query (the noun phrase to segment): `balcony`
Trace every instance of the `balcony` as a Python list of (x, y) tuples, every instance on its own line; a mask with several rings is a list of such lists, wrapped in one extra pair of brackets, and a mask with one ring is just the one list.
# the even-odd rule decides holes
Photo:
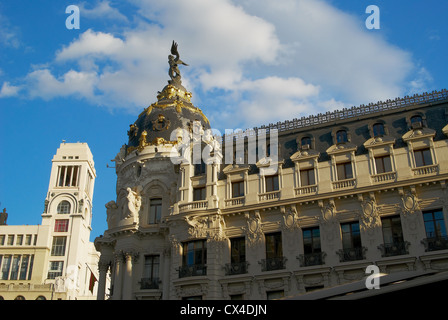
[(355, 247), (353, 248), (349, 248), (341, 249), (336, 252), (339, 256), (340, 260), (340, 262), (346, 262), (360, 260), (364, 260), (365, 258), (365, 253), (368, 249), (364, 247)]
[(402, 255), (408, 254), (408, 248), (410, 244), (408, 241), (400, 241), (398, 242), (381, 244), (378, 248), (381, 251), (382, 257), (386, 257)]
[(225, 274), (227, 275), (231, 275), (244, 274), (248, 272), (248, 267), (249, 263), (246, 261), (242, 261), (244, 262), (228, 263), (226, 264), (224, 268), (225, 268)]
[(184, 204), (180, 204), (179, 207), (179, 212), (185, 212), (190, 211), (203, 209), (207, 209), (208, 207), (208, 200), (202, 200), (198, 201), (195, 201)]
[(263, 259), (258, 263), (262, 265), (261, 266), (262, 271), (269, 271), (285, 269), (286, 267), (286, 257), (280, 256), (282, 257), (278, 257)]
[(225, 204), (227, 208), (229, 206), (244, 205), (245, 201), (245, 196), (240, 196), (242, 197), (237, 197), (225, 200)]
[(433, 165), (431, 165), (423, 166), (415, 168), (412, 169), (414, 176), (420, 176), (432, 174), (437, 174), (439, 170), (437, 164)]
[(140, 284), (140, 289), (159, 289), (159, 285), (160, 281), (158, 277), (154, 278), (142, 278)]
[(384, 172), (386, 173), (382, 173), (374, 175), (371, 176), (372, 180), (373, 183), (377, 183), (392, 182), (396, 180), (396, 172)]
[(297, 258), (300, 262), (300, 266), (303, 267), (322, 265), (325, 263), (324, 260), (326, 253), (324, 252), (315, 252), (317, 253), (300, 254)]
[(426, 238), (421, 241), (421, 242), (425, 247), (425, 251), (427, 252), (432, 251), (443, 250), (448, 249), (448, 236), (435, 236), (437, 237)]
[(309, 186), (304, 186), (296, 188), (295, 189), (295, 196), (305, 195), (310, 194), (316, 194), (317, 192), (317, 185), (307, 185)]
[(259, 195), (259, 201), (265, 201), (276, 200), (280, 198), (280, 191), (278, 190), (274, 191), (268, 192), (260, 194)]
[(355, 187), (356, 183), (356, 179), (354, 178), (350, 178), (352, 179), (348, 179), (336, 181), (332, 182), (333, 189), (336, 190), (342, 189), (351, 188)]
[(198, 264), (194, 265), (189, 265), (178, 267), (179, 277), (180, 278), (195, 276), (199, 276), (206, 275), (206, 265), (204, 264)]

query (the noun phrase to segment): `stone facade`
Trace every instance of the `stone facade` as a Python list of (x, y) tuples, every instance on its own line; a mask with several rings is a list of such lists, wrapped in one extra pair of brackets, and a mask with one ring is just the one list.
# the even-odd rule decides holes
[[(209, 135), (210, 125), (203, 114), (189, 102), (190, 94), (176, 87), (166, 88), (158, 95), (158, 102), (145, 109), (128, 132), (130, 143), (122, 147), (115, 160), (117, 177), (117, 199), (106, 204), (108, 227), (103, 236), (95, 238), (95, 246), (101, 253), (98, 299), (268, 299), (301, 294), (310, 291), (334, 286), (363, 278), (367, 266), (374, 264), (383, 272), (448, 269), (448, 240), (447, 236), (448, 200), (446, 184), (448, 177), (448, 92), (444, 91), (418, 95), (270, 125), (232, 136), (216, 137)], [(249, 143), (253, 132), (257, 138), (265, 130), (267, 135), (265, 154), (251, 163)], [(194, 160), (194, 147), (199, 133), (201, 150), (211, 151), (211, 160), (203, 164)], [(112, 280), (110, 288), (103, 281), (109, 273)], [(244, 142), (243, 152), (238, 155), (238, 141)], [(227, 164), (225, 154), (233, 155), (233, 161)], [(169, 128), (170, 134), (164, 131), (168, 123), (177, 124)], [(151, 142), (144, 139), (151, 135)]]
[(44, 210), (42, 214), (42, 223), (38, 225), (0, 225), (0, 299), (11, 300), (54, 300), (95, 299), (97, 295), (97, 289), (99, 252), (95, 250), (93, 243), (89, 241), (91, 228), (93, 188), (96, 174), (92, 155), (87, 143), (67, 143), (63, 142), (53, 158), (48, 191), (44, 204)]

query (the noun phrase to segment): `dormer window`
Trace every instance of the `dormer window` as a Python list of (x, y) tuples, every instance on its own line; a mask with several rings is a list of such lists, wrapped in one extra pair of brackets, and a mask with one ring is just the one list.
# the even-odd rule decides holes
[(303, 137), (301, 140), (301, 149), (303, 150), (307, 150), (311, 148), (311, 138), (309, 137)]
[(385, 135), (385, 131), (384, 126), (382, 123), (377, 123), (373, 125), (373, 133), (374, 137), (379, 137)]
[(348, 142), (348, 138), (347, 131), (345, 130), (340, 130), (336, 132), (336, 141), (339, 145), (339, 143), (343, 143)]
[(419, 115), (415, 115), (410, 118), (411, 126), (412, 129), (421, 129), (423, 126), (423, 120), (421, 116)]

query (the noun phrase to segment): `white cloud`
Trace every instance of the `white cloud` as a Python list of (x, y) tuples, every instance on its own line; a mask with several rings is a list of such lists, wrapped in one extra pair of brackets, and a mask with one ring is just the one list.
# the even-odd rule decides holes
[[(219, 120), (219, 124), (227, 127), (260, 125), (267, 122), (296, 118), (306, 114), (323, 112), (338, 107), (373, 102), (403, 95), (407, 85), (418, 87), (422, 82), (406, 83), (406, 78), (414, 66), (409, 53), (388, 43), (380, 36), (365, 28), (364, 20), (347, 14), (320, 0), (285, 0), (281, 2), (270, 0), (247, 0), (243, 1), (219, 0), (165, 0), (131, 0), (141, 18), (135, 28), (128, 27), (120, 34), (88, 30), (56, 53), (56, 58), (49, 66), (32, 72), (27, 77), (30, 96), (47, 98), (66, 95), (83, 97), (96, 104), (117, 108), (141, 109), (154, 102), (157, 92), (162, 89), (168, 79), (167, 57), (172, 40), (178, 41), (182, 60), (191, 66), (181, 68), (183, 84), (192, 92), (194, 101), (200, 101), (204, 106), (199, 105), (211, 119)], [(105, 19), (122, 14), (107, 1), (101, 1), (92, 9), (86, 9), (89, 15), (100, 19), (102, 11)], [(52, 67), (65, 68), (58, 76)], [(239, 119), (235, 119), (235, 113), (240, 114)]]
[(124, 22), (128, 22), (127, 17), (119, 12), (119, 10), (110, 6), (110, 1), (105, 0), (97, 2), (96, 6), (91, 9), (86, 8), (86, 3), (84, 2), (78, 5), (83, 18), (96, 19), (105, 19)]
[(13, 86), (12, 84), (11, 86), (9, 82), (5, 81), (2, 86), (0, 90), (0, 98), (11, 97), (18, 96), (18, 91), (19, 93), (20, 87), (18, 86)]

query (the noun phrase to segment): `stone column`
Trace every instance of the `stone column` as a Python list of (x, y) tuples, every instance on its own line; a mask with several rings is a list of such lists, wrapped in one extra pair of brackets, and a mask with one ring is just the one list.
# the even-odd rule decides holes
[(115, 265), (113, 293), (113, 295), (112, 299), (115, 300), (121, 300), (122, 298), (122, 271), (123, 253), (121, 252), (116, 254), (115, 255)]
[(110, 266), (110, 262), (100, 261), (99, 260), (98, 266), (99, 272), (98, 289), (97, 296), (97, 300), (104, 300), (105, 298), (106, 280), (108, 271)]
[(123, 284), (123, 300), (131, 300), (132, 298), (133, 288), (132, 283), (133, 285), (133, 279), (132, 275), (133, 263), (137, 261), (136, 260), (138, 257), (138, 253), (135, 253), (131, 251), (129, 252), (124, 252), (125, 266)]

